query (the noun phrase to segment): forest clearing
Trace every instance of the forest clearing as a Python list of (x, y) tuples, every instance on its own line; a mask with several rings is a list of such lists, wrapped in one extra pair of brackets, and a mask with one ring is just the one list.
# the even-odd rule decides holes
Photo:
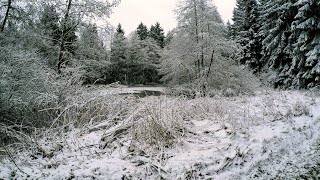
[[(22, 142), (0, 149), (11, 155), (6, 158), (1, 158), (0, 169), (0, 178), (7, 179), (209, 179), (270, 179), (287, 179), (316, 178), (319, 172), (320, 115), (320, 97), (315, 94), (295, 91), (270, 91), (261, 91), (254, 96), (224, 97), (202, 97), (191, 99), (166, 96), (151, 96), (139, 99), (133, 96), (122, 96), (90, 93), (89, 99), (81, 104), (73, 104), (78, 107), (76, 112), (68, 112), (79, 115), (78, 119), (83, 119), (90, 114), (91, 121), (85, 122), (75, 129), (69, 119), (65, 119), (65, 124), (57, 128), (45, 129), (30, 136), (18, 133), (13, 135)], [(92, 119), (100, 119), (103, 115), (105, 120), (97, 121)]]
[(102, 179), (122, 180), (139, 179), (223, 179), (320, 179), (320, 0), (224, 0), (177, 0), (0, 0), (0, 179)]

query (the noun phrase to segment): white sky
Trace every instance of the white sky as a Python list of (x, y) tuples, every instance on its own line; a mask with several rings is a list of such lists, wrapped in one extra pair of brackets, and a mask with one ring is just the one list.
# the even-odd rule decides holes
[[(122, 0), (120, 5), (113, 10), (114, 12), (111, 16), (110, 20), (109, 20), (112, 25), (115, 26), (120, 22), (125, 31), (126, 35), (135, 30), (141, 21), (149, 27), (156, 22), (159, 22), (162, 27), (167, 32), (172, 29), (176, 26), (175, 15), (173, 11), (175, 9), (175, 5), (178, 0)], [(236, 0), (212, 0), (217, 7), (220, 14), (226, 23), (232, 16), (232, 12), (236, 2)]]

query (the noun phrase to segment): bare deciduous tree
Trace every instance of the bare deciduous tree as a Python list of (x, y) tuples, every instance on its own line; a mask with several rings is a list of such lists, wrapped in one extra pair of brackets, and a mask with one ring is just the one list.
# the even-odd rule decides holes
[(9, 14), (11, 8), (12, 0), (8, 0), (6, 5), (7, 9), (6, 7), (6, 12), (2, 23), (1, 30), (0, 31), (3, 32), (8, 18)]
[[(69, 30), (76, 29), (79, 24), (80, 20), (81, 21), (87, 22), (86, 21), (98, 20), (98, 18), (102, 19), (106, 17), (109, 17), (111, 13), (111, 8), (114, 7), (120, 3), (120, 0), (81, 0), (83, 1), (77, 0), (67, 0), (65, 5), (64, 3), (65, 9), (62, 10), (63, 14), (62, 25), (62, 34), (60, 44), (59, 54), (58, 58), (57, 67), (58, 72), (61, 72), (61, 67), (64, 62), (64, 54), (66, 45), (65, 38), (69, 32)], [(70, 16), (76, 19), (76, 22), (72, 22), (70, 18)]]
[(175, 84), (195, 84), (205, 95), (206, 91), (206, 87), (209, 86), (219, 89), (228, 88), (232, 86), (240, 87), (241, 81), (236, 77), (245, 76), (247, 75), (240, 75), (241, 73), (238, 67), (234, 66), (232, 63), (231, 57), (235, 55), (237, 51), (236, 45), (227, 39), (227, 30), (215, 6), (208, 0), (182, 0), (179, 5), (176, 11), (178, 23), (178, 27), (174, 31), (173, 39), (165, 51), (163, 55), (160, 72), (163, 76), (162, 80), (169, 83)]

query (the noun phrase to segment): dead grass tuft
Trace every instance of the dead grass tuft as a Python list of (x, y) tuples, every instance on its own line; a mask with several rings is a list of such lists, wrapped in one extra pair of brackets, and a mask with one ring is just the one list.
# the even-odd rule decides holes
[(310, 106), (309, 108), (307, 104), (300, 101), (296, 101), (298, 102), (295, 102), (292, 108), (292, 112), (294, 116), (300, 116), (304, 115), (306, 116), (310, 116)]
[(153, 146), (172, 146), (183, 134), (185, 130), (182, 118), (170, 104), (161, 98), (157, 99), (154, 99), (154, 101), (148, 101), (144, 102), (144, 106), (140, 112), (136, 117), (137, 117), (133, 123), (132, 129), (130, 134), (133, 140), (141, 143)]

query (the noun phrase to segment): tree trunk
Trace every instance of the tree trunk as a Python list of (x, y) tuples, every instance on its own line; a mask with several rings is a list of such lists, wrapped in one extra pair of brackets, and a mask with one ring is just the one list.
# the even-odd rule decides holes
[(3, 32), (8, 18), (10, 9), (11, 9), (12, 0), (8, 0), (6, 13), (3, 21), (2, 24), (1, 28), (1, 32)]
[[(201, 45), (201, 68), (204, 68), (204, 44)], [(203, 42), (204, 38), (202, 33), (202, 44)], [(200, 31), (203, 33), (203, 30)]]
[[(195, 23), (195, 35), (197, 47), (199, 44), (199, 39), (198, 24), (198, 17), (196, 0), (193, 0), (194, 9)], [(200, 73), (200, 60), (197, 54), (197, 63), (196, 63), (197, 65), (198, 73)]]
[(209, 68), (207, 74), (207, 79), (209, 77), (211, 69), (213, 62), (214, 49), (212, 52)]
[[(204, 30), (202, 25), (201, 28), (201, 38), (202, 42), (201, 47), (201, 67), (203, 70), (204, 66), (204, 34), (203, 36)], [(201, 9), (202, 7), (202, 12), (201, 16), (206, 16), (203, 14), (205, 11), (203, 2), (202, 0)], [(209, 34), (209, 31), (208, 32)]]
[(61, 72), (61, 67), (64, 61), (63, 58), (64, 53), (65, 49), (65, 39), (68, 32), (67, 31), (67, 23), (69, 18), (69, 14), (72, 3), (72, 0), (67, 0), (67, 7), (64, 18), (62, 27), (63, 25), (61, 40), (59, 52), (58, 63), (57, 68), (59, 75)]

